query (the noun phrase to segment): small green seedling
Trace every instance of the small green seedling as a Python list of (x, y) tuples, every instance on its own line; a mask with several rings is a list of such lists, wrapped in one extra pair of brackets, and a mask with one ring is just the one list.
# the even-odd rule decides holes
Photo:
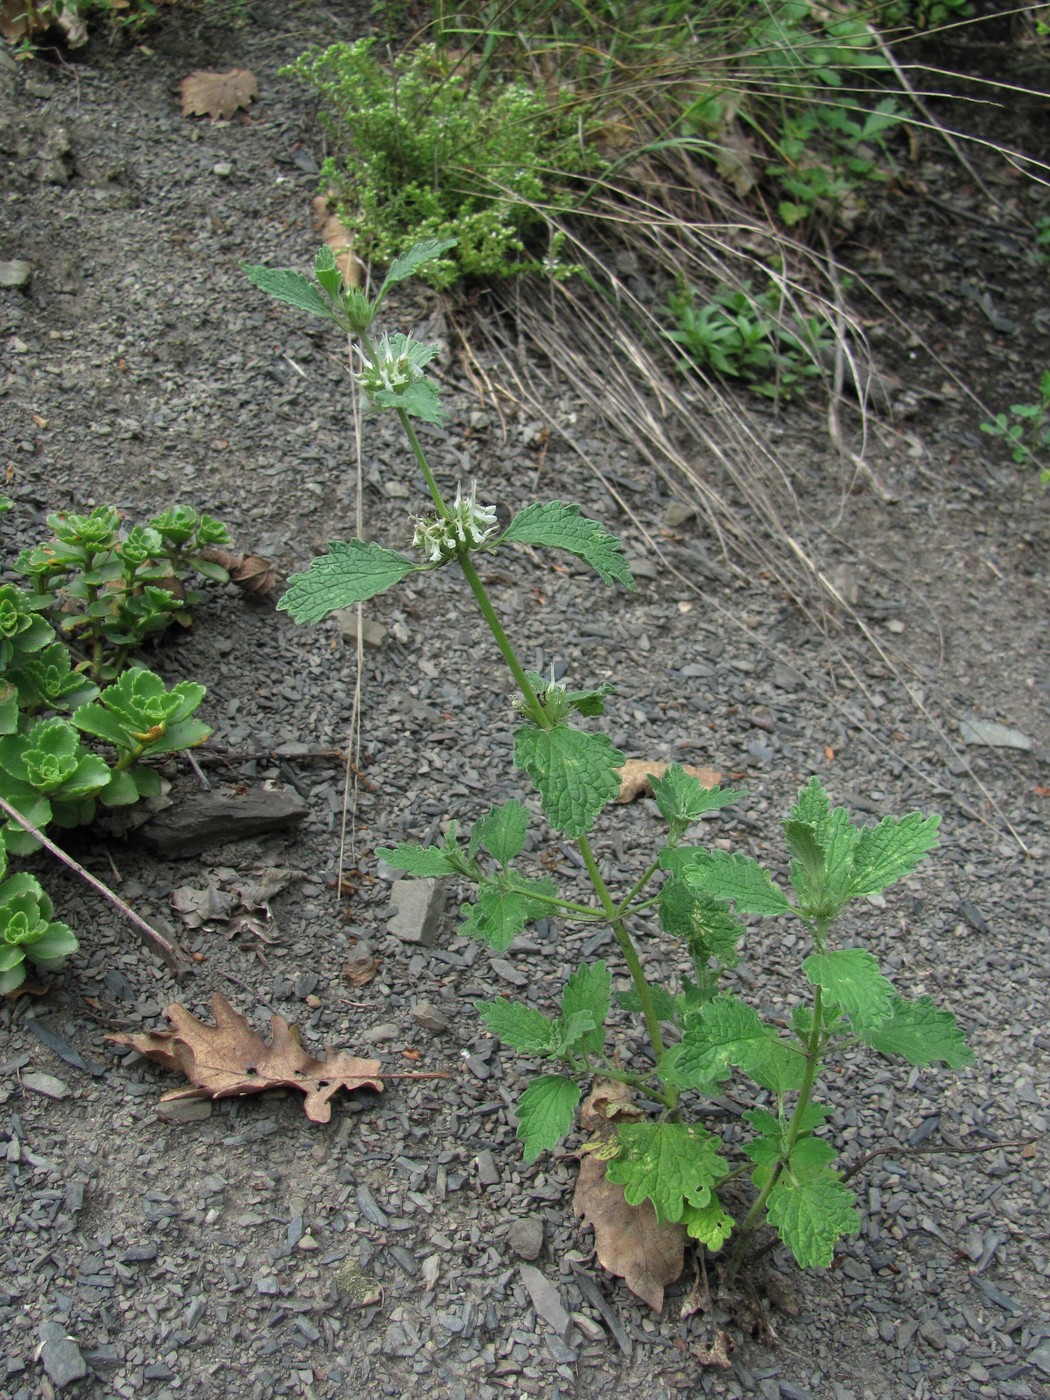
[[(404, 336), (375, 337), (372, 324), (388, 290), (449, 248), (442, 241), (422, 243), (394, 263), (375, 300), (343, 286), (328, 249), (318, 253), (314, 278), (248, 265), (248, 279), (271, 295), (327, 319), (358, 340), (357, 384), (372, 403), (397, 414), (434, 505), (413, 527), (413, 555), (356, 539), (337, 544), (293, 579), (279, 606), (299, 621), (310, 622), (449, 565), (462, 573), (517, 687), (514, 765), (532, 781), (550, 828), (577, 848), (594, 892), (587, 900), (566, 895), (526, 857), (529, 812), (515, 797), (479, 816), (465, 837), (451, 825), (441, 845), (401, 843), (375, 854), (411, 876), (459, 878), (474, 889), (460, 932), (502, 953), (530, 921), (549, 916), (611, 930), (629, 986), (605, 960), (584, 961), (569, 977), (553, 1014), (500, 997), (475, 1003), (492, 1034), (540, 1066), (515, 1107), (527, 1164), (571, 1133), (583, 1089), (594, 1075), (616, 1081), (657, 1106), (653, 1117), (620, 1122), (602, 1148), (606, 1176), (633, 1206), (650, 1202), (658, 1222), (678, 1224), (715, 1254), (733, 1239), (732, 1274), (757, 1228), (771, 1226), (803, 1266), (828, 1266), (838, 1240), (860, 1228), (856, 1198), (843, 1181), (825, 1123), (829, 1111), (814, 1098), (830, 1057), (859, 1046), (918, 1065), (964, 1066), (973, 1059), (953, 1018), (924, 996), (909, 1000), (880, 972), (874, 955), (841, 929), (840, 915), (908, 875), (937, 843), (938, 818), (912, 814), (858, 827), (813, 778), (801, 791), (782, 829), (790, 861), (790, 895), (754, 859), (697, 844), (698, 822), (740, 796), (731, 790), (708, 790), (677, 765), (650, 781), (664, 830), (654, 852), (625, 892), (609, 889), (593, 841), (603, 810), (618, 795), (624, 754), (586, 722), (603, 713), (610, 686), (572, 689), (524, 669), (482, 582), (475, 560), (501, 553), (501, 569), (512, 567), (514, 545), (561, 550), (588, 564), (608, 586), (630, 591), (635, 584), (619, 540), (563, 500), (527, 505), (505, 528), (472, 488), (449, 501), (440, 490), (412, 420), (442, 421), (438, 387), (425, 373), (432, 350)], [(727, 981), (754, 918), (788, 920), (804, 937), (796, 1004), (782, 1015), (764, 1016)], [(754, 1105), (743, 1114), (749, 1132), (732, 1147), (696, 1120), (732, 1076)], [(613, 1005), (640, 1018), (649, 1042), (650, 1061), (623, 1063), (609, 1043)], [(639, 951), (658, 929), (690, 967), (668, 986), (650, 982)]]
[[(1020, 465), (1039, 465), (1050, 456), (1050, 369), (1042, 374), (1038, 388), (1039, 402), (1034, 404), (1011, 404), (1008, 414), (1003, 412), (996, 414), (994, 420), (980, 424), (982, 431), (1005, 442), (1010, 449), (1013, 461)], [(1050, 483), (1050, 467), (1041, 466), (1041, 481), (1043, 485)]]

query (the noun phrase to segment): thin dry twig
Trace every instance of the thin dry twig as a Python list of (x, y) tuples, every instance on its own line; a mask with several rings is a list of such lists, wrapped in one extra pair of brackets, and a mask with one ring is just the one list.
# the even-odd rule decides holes
[(192, 970), (192, 965), (179, 947), (161, 934), (141, 917), (114, 892), (60, 848), (2, 797), (0, 797), (0, 809), (33, 837), (52, 855), (111, 903), (138, 929), (144, 940), (163, 959), (177, 979)]

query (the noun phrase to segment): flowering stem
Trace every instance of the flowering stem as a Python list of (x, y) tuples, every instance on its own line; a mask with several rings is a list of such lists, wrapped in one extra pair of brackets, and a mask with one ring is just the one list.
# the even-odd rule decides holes
[(401, 409), (397, 409), (398, 415), (435, 504), (443, 519), (450, 519), (450, 513), (431, 470), (422, 445), (407, 413)]
[(550, 728), (546, 713), (513, 648), (492, 605), (484, 585), (465, 547), (457, 553), (457, 558), (462, 571), (473, 593), (484, 618), (524, 699), (531, 718), (541, 728)]

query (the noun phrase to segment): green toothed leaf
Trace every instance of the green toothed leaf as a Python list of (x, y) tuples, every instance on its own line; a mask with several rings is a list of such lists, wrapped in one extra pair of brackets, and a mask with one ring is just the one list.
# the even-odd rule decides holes
[(849, 887), (851, 897), (877, 893), (913, 871), (921, 859), (938, 845), (939, 816), (925, 818), (916, 811), (902, 818), (886, 817), (873, 828), (863, 828), (854, 852)]
[(404, 556), (375, 544), (354, 539), (347, 543), (335, 541), (330, 544), (328, 554), (315, 558), (306, 570), (290, 577), (288, 590), (278, 602), (278, 609), (288, 611), (297, 622), (316, 623), (334, 611), (364, 601), (385, 591), (419, 567)]
[(524, 1144), (524, 1164), (529, 1165), (545, 1150), (553, 1149), (571, 1128), (580, 1093), (579, 1085), (559, 1075), (544, 1074), (538, 1077), (529, 1085), (518, 1101), (516, 1112), (519, 1120), (517, 1134)]
[(688, 1206), (701, 1211), (712, 1202), (712, 1189), (729, 1171), (718, 1151), (720, 1139), (697, 1126), (668, 1122), (622, 1123), (617, 1131), (618, 1153), (606, 1168), (606, 1179), (622, 1186), (627, 1203), (636, 1207), (649, 1198), (661, 1222), (680, 1223)]
[(441, 848), (432, 846), (427, 847), (413, 843), (400, 843), (394, 848), (375, 848), (375, 855), (393, 868), (418, 878), (436, 878), (456, 873), (457, 868), (450, 860), (446, 851)]
[(802, 967), (810, 983), (821, 987), (846, 1014), (853, 1028), (858, 1034), (876, 1029), (889, 1017), (894, 990), (892, 985), (879, 971), (876, 960), (872, 954), (861, 948), (850, 948), (812, 954), (803, 960)]
[(606, 736), (560, 726), (548, 731), (524, 726), (515, 731), (515, 764), (526, 771), (539, 792), (545, 813), (553, 826), (570, 837), (579, 837), (590, 831), (599, 813), (619, 793), (620, 781), (618, 771), (625, 761), (623, 754), (615, 748)]
[(740, 854), (730, 854), (717, 849), (703, 850), (691, 847), (665, 849), (661, 857), (661, 864), (686, 880), (694, 888), (705, 892), (717, 900), (733, 904), (739, 914), (751, 913), (766, 916), (776, 916), (796, 912), (784, 893), (777, 887), (756, 860)]
[(510, 541), (565, 550), (591, 565), (607, 585), (616, 580), (632, 591), (635, 585), (620, 541), (597, 522), (582, 516), (578, 506), (560, 501), (530, 505), (516, 515), (499, 542)]
[(921, 997), (910, 1001), (893, 998), (890, 1017), (861, 1038), (885, 1055), (899, 1055), (912, 1065), (922, 1066), (941, 1061), (955, 1070), (973, 1063), (974, 1056), (952, 1014), (937, 1009), (929, 997)]
[(251, 282), (272, 297), (323, 318), (332, 319), (332, 307), (316, 284), (302, 274), (291, 270), (280, 270), (242, 263), (242, 270)]
[(735, 997), (724, 995), (716, 997), (688, 1015), (681, 1041), (664, 1055), (660, 1072), (682, 1087), (705, 1089), (724, 1082), (733, 1066), (741, 1069), (758, 1083), (777, 1093), (801, 1088), (805, 1063), (804, 1057), (779, 1038), (775, 1030), (763, 1022), (756, 1011)]
[(465, 918), (458, 931), (463, 935), (481, 941), (497, 952), (504, 952), (528, 923), (545, 916), (549, 911), (549, 905), (530, 897), (529, 891), (551, 895), (556, 891), (550, 879), (526, 880), (522, 877), (515, 877), (515, 885), (509, 887), (489, 885), (480, 891), (476, 902), (465, 909)]
[[(855, 1196), (842, 1182), (838, 1173), (823, 1165), (814, 1167), (793, 1160), (782, 1172), (768, 1197), (766, 1208), (768, 1220), (791, 1250), (800, 1267), (828, 1267), (832, 1261), (835, 1245), (842, 1237), (858, 1233), (861, 1224)], [(754, 1183), (761, 1189), (771, 1168), (759, 1166), (753, 1174)]]
[(716, 1195), (712, 1191), (712, 1198), (706, 1206), (700, 1208), (687, 1204), (683, 1216), (683, 1222), (689, 1235), (700, 1242), (712, 1253), (717, 1253), (731, 1235), (735, 1222), (734, 1218), (727, 1213)]
[(566, 1025), (577, 1013), (588, 1012), (593, 1018), (593, 1029), (578, 1039), (578, 1049), (586, 1054), (600, 1054), (604, 1048), (605, 1036), (604, 1024), (608, 1015), (611, 996), (611, 978), (607, 965), (603, 960), (577, 968), (567, 981), (562, 998), (562, 1015)]
[(519, 802), (512, 799), (495, 808), (473, 824), (470, 846), (472, 853), (480, 846), (502, 865), (506, 865), (518, 855), (524, 846), (528, 820), (527, 809)]
[(426, 263), (446, 252), (457, 244), (457, 239), (430, 239), (422, 240), (396, 259), (391, 266), (381, 287), (377, 300), (381, 300), (390, 287), (410, 278)]
[(505, 1044), (524, 1054), (547, 1054), (557, 1040), (558, 1026), (538, 1011), (502, 998), (489, 1001), (475, 1000), (474, 1006), (488, 1029)]

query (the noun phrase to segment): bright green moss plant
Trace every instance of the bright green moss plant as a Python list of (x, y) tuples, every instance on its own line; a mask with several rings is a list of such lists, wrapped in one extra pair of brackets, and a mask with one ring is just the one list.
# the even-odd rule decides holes
[[(450, 826), (442, 845), (402, 844), (375, 852), (393, 867), (418, 877), (459, 877), (476, 889), (459, 931), (503, 953), (530, 921), (550, 916), (611, 929), (630, 987), (616, 991), (607, 961), (584, 962), (573, 972), (552, 1015), (503, 997), (474, 1003), (489, 1031), (544, 1069), (532, 1076), (515, 1109), (527, 1164), (557, 1145), (572, 1129), (583, 1086), (595, 1075), (618, 1081), (657, 1106), (650, 1118), (617, 1126), (605, 1173), (633, 1206), (649, 1200), (660, 1222), (677, 1222), (714, 1253), (734, 1237), (733, 1273), (758, 1227), (772, 1226), (801, 1266), (827, 1266), (838, 1240), (860, 1228), (856, 1199), (841, 1177), (816, 1091), (829, 1057), (863, 1046), (917, 1065), (965, 1066), (972, 1058), (954, 1019), (925, 996), (907, 1000), (880, 971), (873, 954), (840, 931), (842, 912), (910, 874), (937, 842), (938, 818), (914, 813), (861, 828), (831, 802), (816, 778), (802, 789), (782, 829), (790, 861), (790, 894), (751, 857), (708, 848), (692, 839), (698, 819), (736, 800), (737, 792), (706, 789), (676, 764), (650, 783), (664, 826), (663, 840), (626, 890), (609, 889), (594, 844), (602, 811), (618, 793), (624, 755), (585, 722), (602, 713), (610, 686), (573, 690), (526, 670), (501, 624), (476, 564), (500, 551), (507, 569), (514, 544), (565, 551), (590, 565), (609, 586), (634, 589), (620, 542), (571, 504), (558, 500), (526, 506), (504, 529), (473, 487), (449, 500), (440, 490), (413, 421), (442, 422), (438, 389), (425, 370), (435, 350), (401, 335), (375, 336), (374, 320), (390, 288), (449, 250), (441, 241), (421, 243), (394, 263), (375, 300), (344, 286), (329, 249), (319, 252), (312, 277), (247, 265), (248, 279), (272, 296), (329, 321), (358, 342), (357, 384), (373, 404), (398, 414), (434, 509), (414, 524), (412, 555), (356, 539), (336, 544), (293, 579), (279, 606), (301, 622), (318, 622), (334, 610), (368, 600), (399, 583), (451, 565), (461, 573), (516, 685), (514, 761), (534, 785), (550, 827), (577, 847), (594, 892), (587, 900), (560, 894), (552, 879), (521, 864), (530, 813), (513, 797), (477, 818), (467, 836)], [(726, 984), (751, 916), (788, 921), (806, 937), (797, 987), (804, 997), (785, 1017), (767, 1018)], [(742, 1077), (754, 1104), (744, 1115), (749, 1135), (733, 1149), (701, 1122), (705, 1097), (721, 1094), (730, 1076)], [(649, 1065), (627, 1071), (607, 1043), (613, 1002), (640, 1018), (650, 1047)], [(686, 954), (691, 970), (673, 987), (650, 982), (640, 951), (655, 925)]]

